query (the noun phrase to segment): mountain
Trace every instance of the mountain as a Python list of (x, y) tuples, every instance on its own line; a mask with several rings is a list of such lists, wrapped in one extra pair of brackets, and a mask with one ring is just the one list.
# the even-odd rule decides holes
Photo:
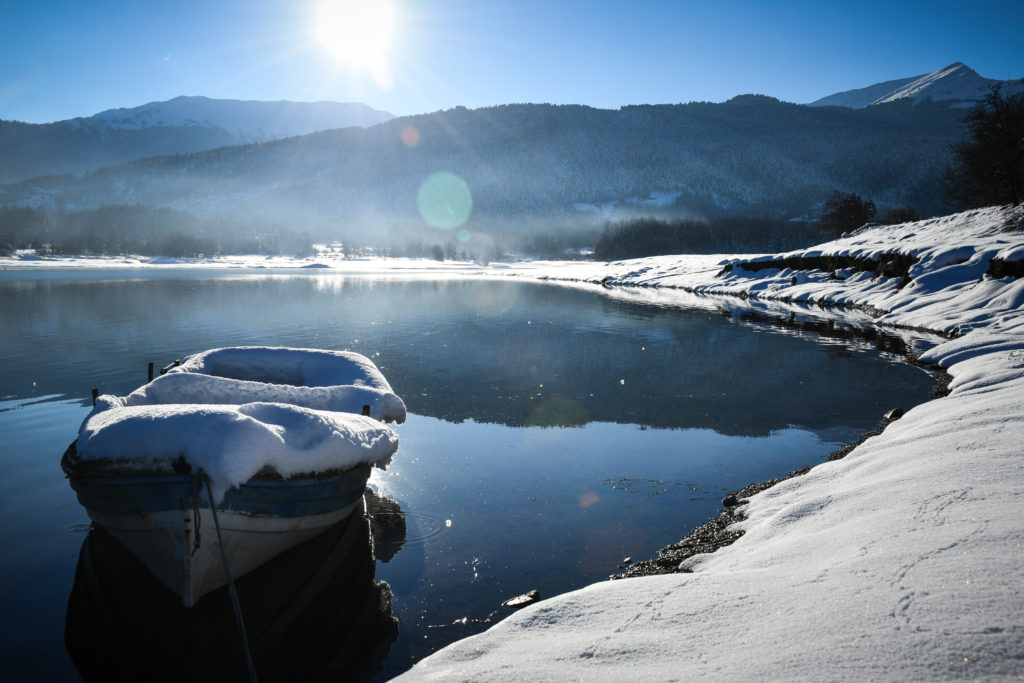
[(957, 62), (944, 68), (928, 74), (880, 83), (864, 88), (840, 92), (811, 102), (809, 106), (839, 106), (857, 109), (903, 100), (907, 100), (916, 103), (929, 99), (935, 102), (944, 102), (954, 107), (966, 108), (972, 106), (990, 92), (995, 84), (1004, 84), (1008, 91), (1017, 92), (1024, 86), (1024, 79), (1013, 81), (1001, 81), (983, 77), (964, 64)]
[(0, 121), (0, 183), (9, 183), (45, 174), (79, 172), (141, 158), (206, 150), (226, 146), (267, 141), (331, 129), (355, 126), (372, 126), (394, 117), (390, 114), (359, 103), (219, 100), (202, 97), (178, 97), (165, 102), (155, 102), (129, 109), (111, 109), (91, 116), (45, 124), (32, 124), (13, 121)]
[[(462, 108), (391, 120), (373, 127), (337, 129), (275, 141), (135, 161), (81, 174), (42, 177), (0, 187), (0, 204), (62, 210), (129, 204), (171, 208), (206, 217), (253, 218), (323, 234), (385, 235), (386, 231), (439, 235), (420, 215), (427, 202), (451, 211), (466, 193), (451, 176), (461, 177), (472, 201), (468, 229), (521, 231), (535, 226), (557, 231), (573, 225), (601, 226), (605, 220), (640, 215), (757, 215), (788, 218), (816, 217), (824, 200), (836, 189), (872, 198), (882, 210), (907, 204), (928, 215), (944, 211), (941, 177), (950, 160), (950, 143), (962, 137), (958, 123), (963, 112), (943, 105), (902, 100), (861, 109), (799, 106), (763, 96), (745, 95), (721, 104), (647, 105), (605, 110), (576, 105), (509, 105), (472, 110)], [(449, 173), (439, 185), (424, 182), (440, 170)]]
[(72, 123), (79, 126), (109, 131), (118, 130), (139, 130), (156, 127), (195, 127), (225, 131), (232, 136), (235, 144), (261, 142), (350, 126), (368, 127), (395, 118), (389, 113), (376, 110), (362, 103), (266, 101), (247, 101), (181, 96), (168, 101), (151, 103), (130, 109), (110, 109), (90, 117), (73, 119)]

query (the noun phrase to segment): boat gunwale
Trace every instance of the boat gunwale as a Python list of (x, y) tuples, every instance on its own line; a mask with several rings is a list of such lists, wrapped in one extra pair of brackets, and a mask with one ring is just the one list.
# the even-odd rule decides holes
[[(61, 458), (61, 468), (68, 478), (93, 479), (132, 479), (141, 484), (150, 479), (154, 482), (191, 481), (198, 471), (180, 455), (177, 459), (146, 459), (80, 458), (77, 454), (77, 440), (71, 442)], [(371, 466), (366, 463), (358, 463), (350, 467), (298, 473), (286, 477), (271, 467), (265, 466), (241, 486), (266, 486), (283, 484), (300, 485), (305, 482), (318, 483), (334, 478), (342, 477), (358, 470), (370, 470)]]

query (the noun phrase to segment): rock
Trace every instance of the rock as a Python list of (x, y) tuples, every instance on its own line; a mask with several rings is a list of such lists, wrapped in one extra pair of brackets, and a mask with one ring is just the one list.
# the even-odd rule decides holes
[(887, 422), (894, 421), (900, 419), (904, 415), (904, 411), (899, 408), (895, 408), (885, 413), (884, 418)]
[(722, 505), (726, 507), (733, 507), (739, 504), (739, 502), (735, 494), (731, 494), (722, 500)]
[(541, 599), (539, 591), (535, 589), (529, 591), (526, 593), (510, 599), (503, 602), (502, 605), (518, 609), (538, 601)]

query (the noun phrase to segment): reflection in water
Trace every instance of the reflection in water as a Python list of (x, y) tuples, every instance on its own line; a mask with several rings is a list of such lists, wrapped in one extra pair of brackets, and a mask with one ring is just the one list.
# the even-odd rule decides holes
[[(378, 668), (398, 634), (397, 621), (391, 614), (391, 591), (386, 582), (373, 583), (375, 566), (370, 543), (370, 527), (360, 510), (327, 532), (283, 554), (235, 582), (256, 671), (260, 681), (367, 678)], [(145, 567), (101, 527), (92, 529), (82, 546), (66, 615), (65, 645), (83, 679), (91, 681), (183, 680), (198, 681), (247, 681), (248, 672), (226, 587), (205, 596), (191, 609), (182, 608), (180, 598), (153, 578)]]
[(797, 424), (819, 433), (842, 427), (872, 429), (878, 416), (895, 406), (911, 406), (921, 399), (903, 388), (920, 372), (890, 358), (880, 363), (876, 350), (899, 351), (879, 332), (866, 336), (823, 323), (765, 325), (766, 319), (753, 313), (734, 317), (697, 309), (690, 310), (616, 301), (595, 291), (524, 282), (447, 280), (409, 282), (323, 276), (199, 277), (92, 280), (27, 280), (0, 282), (5, 307), (0, 319), (7, 334), (0, 341), (0, 357), (5, 358), (5, 390), (24, 396), (65, 393), (72, 387), (85, 397), (94, 385), (107, 393), (125, 394), (143, 382), (147, 362), (165, 363), (203, 349), (236, 344), (267, 344), (355, 350), (372, 358), (413, 413), (457, 423), (467, 420), (517, 426), (576, 426), (594, 421), (673, 429), (710, 428), (728, 435), (761, 436)]
[(366, 513), (369, 519), (372, 536), (374, 558), (385, 563), (390, 562), (404, 546), (407, 536), (407, 528), (405, 515), (397, 502), (383, 495), (379, 495), (371, 488), (367, 488), (364, 497), (366, 508)]

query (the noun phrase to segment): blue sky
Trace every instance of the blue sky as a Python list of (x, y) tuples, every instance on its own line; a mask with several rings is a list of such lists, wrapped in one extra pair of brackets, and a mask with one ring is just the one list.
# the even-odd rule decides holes
[(185, 95), (240, 99), (360, 101), (398, 115), (422, 113), (457, 106), (477, 107), (512, 102), (576, 103), (613, 109), (625, 104), (722, 101), (741, 93), (761, 93), (800, 103), (877, 82), (926, 73), (960, 60), (988, 78), (1024, 78), (1023, 1), (765, 2), (723, 1), (629, 2), (534, 0), (395, 0), (391, 44), (381, 50), (377, 69), (338, 59), (317, 35), (322, 0), (223, 0), (156, 2), (109, 0), (0, 1), (0, 118), (45, 122)]

